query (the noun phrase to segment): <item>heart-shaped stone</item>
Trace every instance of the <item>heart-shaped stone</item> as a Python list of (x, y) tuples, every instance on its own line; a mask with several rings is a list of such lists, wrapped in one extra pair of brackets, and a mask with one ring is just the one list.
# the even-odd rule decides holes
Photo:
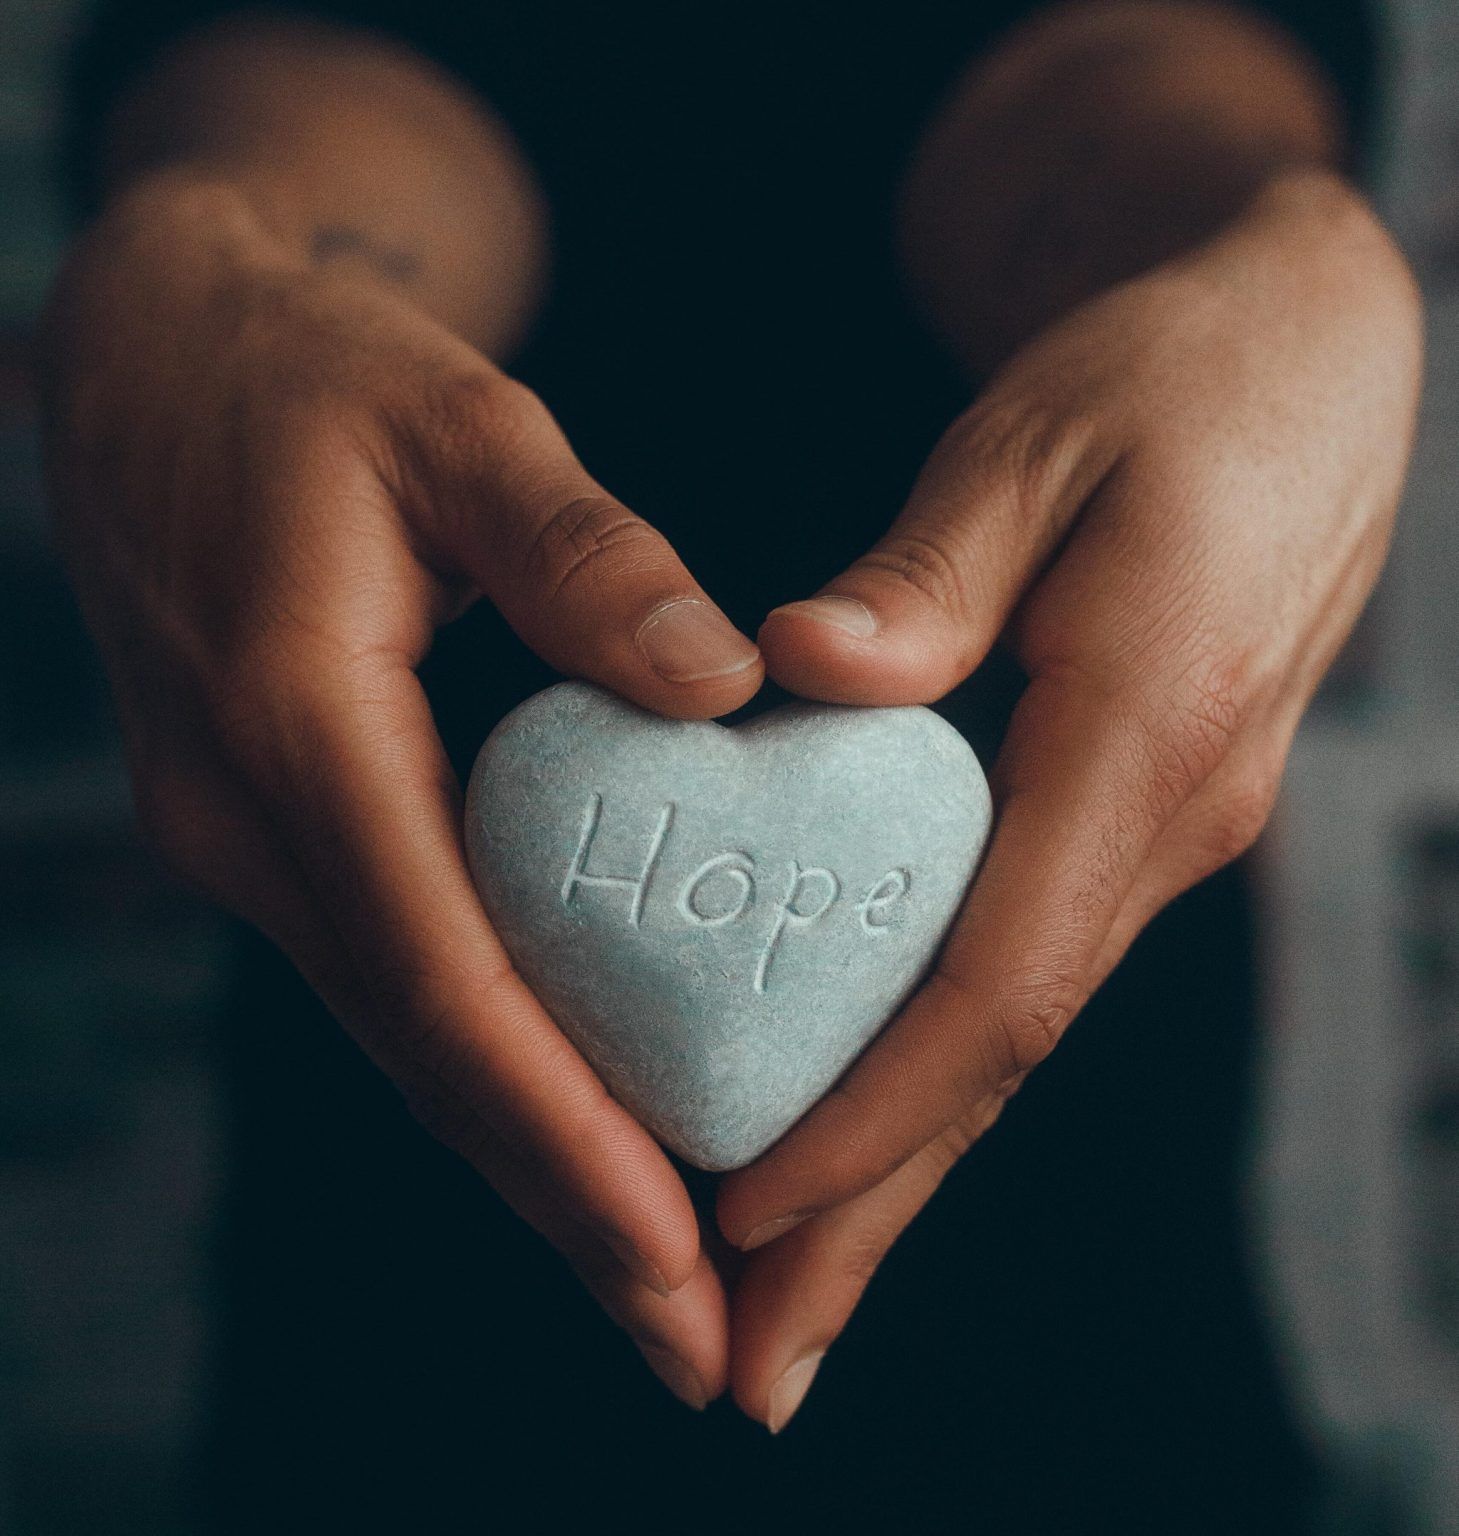
[(565, 682), (529, 700), (499, 723), (477, 757), (467, 799), (467, 844), (472, 872), (487, 911), (521, 976), (615, 1095), (661, 1141), (701, 1168), (724, 1170), (743, 1165), (781, 1136), (840, 1076), (922, 979), (957, 910), (988, 835), (992, 811), (986, 782), (972, 750), (956, 730), (925, 708), (858, 709), (803, 703), (779, 708), (735, 729), (659, 718), (589, 684)]

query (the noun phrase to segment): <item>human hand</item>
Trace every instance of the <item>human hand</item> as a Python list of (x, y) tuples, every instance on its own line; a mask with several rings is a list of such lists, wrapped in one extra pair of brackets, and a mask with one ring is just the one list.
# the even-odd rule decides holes
[(44, 340), (51, 476), (62, 545), (115, 688), (142, 824), (175, 870), (277, 941), (436, 1136), (467, 1158), (515, 1209), (558, 1247), (682, 1397), (701, 1401), (723, 1389), (727, 1349), (724, 1290), (700, 1248), (692, 1203), (662, 1150), (606, 1092), (515, 974), (482, 911), (462, 857), (459, 793), (415, 673), (438, 627), (483, 592), (545, 660), (668, 716), (713, 717), (749, 699), (764, 674), (755, 646), (731, 627), (660, 537), (589, 478), (541, 402), (384, 281), (361, 272), (321, 271), (279, 249), (229, 188), (163, 176), (126, 194), (83, 243), (56, 288)]
[(1220, 239), (1084, 305), (1024, 349), (942, 439), (889, 535), (814, 599), (775, 610), (758, 637), (772, 677), (802, 696), (870, 706), (935, 701), (970, 673), (1002, 633), (1031, 678), (992, 776), (998, 821), (984, 866), (932, 976), (832, 1093), (758, 1162), (726, 1179), (719, 1194), (720, 1227), (751, 1255), (733, 1301), (732, 1389), (746, 1411), (779, 1427), (794, 1409), (888, 1247), (1031, 1069), (1042, 1060), (1145, 923), (1174, 896), (1248, 848), (1266, 821), (1298, 717), (1355, 621), (1380, 569), (1402, 483), (1415, 410), (1421, 348), (1420, 306), (1403, 261), (1371, 214), (1337, 179), (1315, 174), (1277, 180)]

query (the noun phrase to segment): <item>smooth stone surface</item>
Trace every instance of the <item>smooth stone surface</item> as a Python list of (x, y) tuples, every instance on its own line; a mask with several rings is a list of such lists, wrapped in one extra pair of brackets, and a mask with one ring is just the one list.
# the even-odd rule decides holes
[(624, 1105), (664, 1143), (701, 1168), (723, 1170), (746, 1164), (782, 1135), (839, 1077), (924, 976), (958, 908), (987, 838), (992, 813), (987, 785), (973, 752), (957, 731), (928, 709), (790, 704), (737, 728), (662, 719), (588, 684), (565, 682), (527, 701), (499, 724), (478, 755), (467, 798), (467, 846), (477, 890), (514, 963), (545, 1007)]

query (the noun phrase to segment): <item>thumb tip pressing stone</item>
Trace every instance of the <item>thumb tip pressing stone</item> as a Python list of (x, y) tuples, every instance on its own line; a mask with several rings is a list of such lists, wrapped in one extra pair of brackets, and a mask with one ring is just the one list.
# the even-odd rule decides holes
[(663, 719), (584, 682), (547, 688), (504, 718), (480, 750), (467, 795), (466, 839), (471, 871), (485, 908), (522, 978), (620, 1102), (664, 1144), (701, 1168), (727, 1171), (757, 1158), (830, 1088), (923, 979), (960, 906), (990, 831), (992, 802), (973, 750), (956, 730), (925, 707), (865, 709), (802, 702), (779, 708), (736, 728)]

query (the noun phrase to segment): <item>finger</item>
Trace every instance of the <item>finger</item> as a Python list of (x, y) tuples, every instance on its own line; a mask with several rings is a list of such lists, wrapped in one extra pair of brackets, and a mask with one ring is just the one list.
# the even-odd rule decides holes
[(882, 540), (814, 597), (777, 608), (765, 619), (758, 637), (771, 677), (798, 695), (847, 704), (888, 705), (932, 702), (972, 673), (1003, 628), (1030, 578), (1064, 536), (1082, 506), (1112, 469), (1113, 455), (1097, 440), (1046, 431), (1024, 413), (1009, 425), (995, 402), (968, 413), (939, 444), (913, 489), (908, 505)]
[(231, 739), (252, 784), (286, 833), (293, 853), (365, 983), (372, 1007), (349, 1009), (344, 1022), (378, 1063), (403, 1086), (435, 1083), (462, 1102), (553, 1189), (566, 1208), (651, 1286), (670, 1291), (693, 1275), (698, 1258), (698, 1225), (684, 1185), (656, 1144), (610, 1096), (515, 974), (484, 914), (467, 872), (461, 843), (459, 793), (418, 681), (401, 657), (321, 655), (296, 636), (284, 638), (290, 683), (257, 690), (235, 716)]
[[(625, 1266), (613, 1249), (571, 1215), (554, 1193), (464, 1102), (435, 1084), (406, 1091), (416, 1116), (481, 1175), (510, 1208), (561, 1254), (612, 1321), (627, 1332), (664, 1385), (691, 1408), (701, 1409), (725, 1390), (728, 1369), (728, 1310), (723, 1288), (707, 1257), (701, 1254), (689, 1278), (666, 1297)], [(372, 1005), (346, 952), (296, 877), (280, 863), (266, 895), (270, 929), (336, 1017), (357, 1016)]]
[[(628, 1332), (663, 1383), (691, 1407), (701, 1408), (724, 1390), (728, 1366), (728, 1313), (723, 1288), (707, 1257), (701, 1256), (688, 1280), (669, 1296), (662, 1296), (623, 1266), (612, 1250), (573, 1218), (470, 1109), (437, 1083), (409, 1090), (422, 1119), (451, 1130), (446, 1138), (518, 1215), (561, 1252), (609, 1316)], [(336, 1018), (360, 1018), (375, 1007), (361, 976), (266, 813), (230, 776), (203, 763), (169, 775), (163, 841), (180, 872), (253, 922), (288, 955)], [(162, 788), (153, 780), (147, 803), (153, 824)]]
[(689, 1277), (670, 1294), (665, 1296), (628, 1270), (611, 1248), (563, 1207), (556, 1193), (459, 1100), (437, 1104), (427, 1113), (432, 1122), (454, 1126), (448, 1142), (478, 1170), (509, 1206), (567, 1259), (578, 1278), (615, 1324), (626, 1331), (660, 1381), (686, 1405), (699, 1411), (724, 1391), (728, 1372), (729, 1334), (727, 1299), (720, 1279), (708, 1257), (701, 1252)]
[(671, 1295), (663, 1298), (628, 1275), (600, 1247), (584, 1262), (574, 1262), (575, 1271), (611, 1318), (628, 1333), (652, 1371), (674, 1395), (694, 1410), (702, 1409), (724, 1392), (728, 1379), (730, 1340), (728, 1304), (721, 1279), (708, 1257), (702, 1253), (692, 1275)]
[(469, 1162), (516, 1213), (566, 1258), (576, 1275), (612, 1321), (628, 1334), (649, 1366), (668, 1389), (690, 1408), (701, 1409), (724, 1391), (728, 1375), (729, 1341), (728, 1303), (721, 1280), (707, 1256), (701, 1252), (690, 1274), (671, 1294), (664, 1295), (626, 1268), (612, 1248), (564, 1207), (554, 1189), (543, 1184), (538, 1171), (522, 1162), (464, 1103), (444, 1096), (422, 1115), (429, 1124), (452, 1127), (444, 1139)]
[(1000, 1097), (982, 1106), (961, 1125), (947, 1131), (871, 1190), (807, 1222), (754, 1253), (746, 1263), (733, 1297), (731, 1383), (737, 1404), (777, 1434), (800, 1406), (828, 1349), (844, 1328), (874, 1273), (897, 1238), (925, 1204), (969, 1144), (984, 1133), (1002, 1110)]
[(1209, 580), (1210, 549), (1192, 549), (1178, 517), (1141, 515), (1171, 502), (1170, 481), (1131, 470), (1106, 474), (1098, 498), (1034, 593), (1020, 607), (1011, 631), (1031, 678), (993, 775), (998, 822), (982, 869), (931, 977), (845, 1078), (761, 1160), (724, 1181), (719, 1196), (720, 1227), (731, 1241), (746, 1245), (869, 1188), (1007, 1080), (1031, 1069), (1049, 1052), (1094, 987), (1100, 951), (1159, 834), (1226, 758), (1245, 726), (1273, 701), (1272, 663), (1255, 636), (1230, 639), (1230, 593)]
[(551, 415), (529, 391), (499, 375), (487, 375), (453, 402), (449, 430), (428, 422), (415, 477), (430, 508), (425, 514), (453, 558), (475, 580), (526, 643), (562, 672), (590, 679), (651, 710), (679, 718), (704, 718), (728, 712), (752, 698), (764, 677), (757, 646), (733, 625), (687, 570), (664, 537), (607, 493), (582, 467)]
[(867, 1190), (982, 1101), (1045, 1057), (1093, 988), (1093, 968), (1112, 924), (1161, 828), (1210, 773), (1225, 745), (1216, 722), (1219, 711), (1193, 683), (1191, 697), (1177, 702), (1162, 685), (1111, 692), (1076, 673), (1061, 671), (1034, 677), (1020, 704), (995, 776), (999, 819), (985, 864), (934, 972), (906, 1007), (832, 1092), (759, 1161), (725, 1179), (719, 1194), (719, 1224), (730, 1241), (749, 1247), (809, 1214), (826, 1209)]

